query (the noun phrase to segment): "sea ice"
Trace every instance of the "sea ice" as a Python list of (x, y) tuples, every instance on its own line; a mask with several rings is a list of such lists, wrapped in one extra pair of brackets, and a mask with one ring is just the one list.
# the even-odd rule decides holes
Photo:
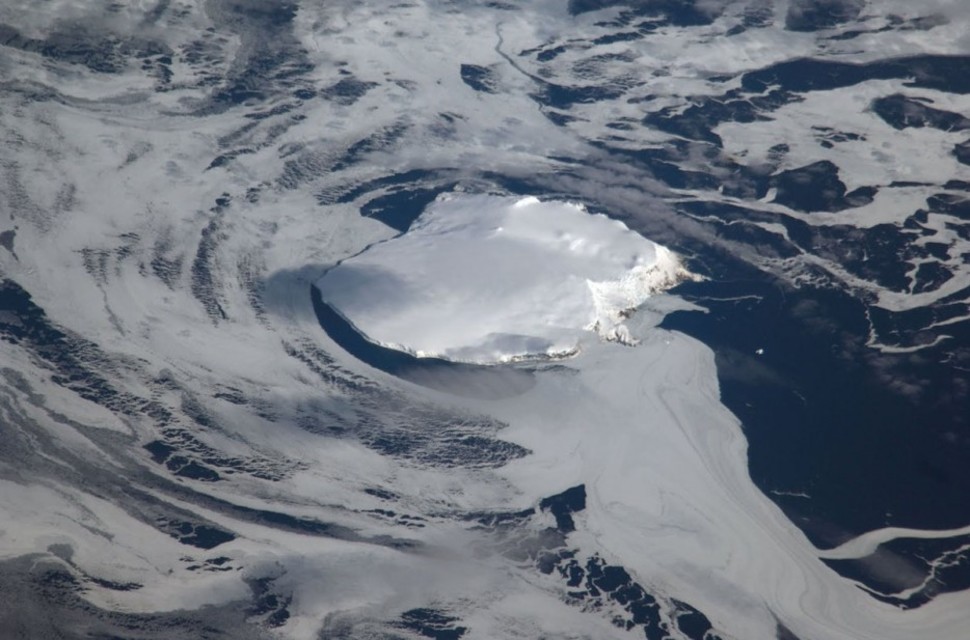
[(652, 294), (666, 289), (689, 276), (674, 253), (603, 215), (588, 213), (582, 205), (527, 197), (451, 194), (437, 198), (404, 234), (375, 245), (334, 267), (317, 282), (322, 298), (371, 341), (420, 356), (479, 363), (506, 362), (524, 358), (568, 355), (578, 351), (583, 338), (593, 332), (610, 341), (633, 342), (623, 320)]

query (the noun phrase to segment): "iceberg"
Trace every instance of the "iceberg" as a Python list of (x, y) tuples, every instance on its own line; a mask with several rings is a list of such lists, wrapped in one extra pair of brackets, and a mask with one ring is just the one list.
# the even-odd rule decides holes
[(454, 194), (441, 195), (417, 218), (405, 233), (372, 246), (332, 268), (317, 283), (322, 299), (372, 342), (419, 356), (484, 364), (573, 355), (579, 351), (584, 340), (595, 337), (629, 344), (636, 343), (623, 321), (648, 298), (691, 276), (674, 252), (637, 234), (620, 221), (589, 212), (580, 204), (527, 197)]

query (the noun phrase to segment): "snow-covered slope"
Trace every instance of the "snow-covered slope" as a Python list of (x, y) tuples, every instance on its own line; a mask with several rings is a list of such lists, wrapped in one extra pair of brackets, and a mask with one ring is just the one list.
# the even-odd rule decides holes
[(576, 354), (587, 331), (619, 342), (632, 342), (623, 320), (651, 295), (668, 289), (689, 275), (669, 250), (653, 243), (603, 215), (590, 215), (579, 205), (526, 198), (456, 195), (441, 196), (418, 217), (405, 234), (375, 245), (335, 267), (316, 283), (324, 299), (368, 338), (383, 345), (422, 356), (477, 363), (505, 362), (540, 356), (553, 357)]

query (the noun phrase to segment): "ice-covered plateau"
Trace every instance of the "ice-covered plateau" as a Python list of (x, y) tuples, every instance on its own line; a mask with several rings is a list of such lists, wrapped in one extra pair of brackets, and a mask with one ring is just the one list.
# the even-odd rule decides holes
[(623, 320), (649, 297), (691, 276), (673, 252), (637, 234), (621, 222), (588, 211), (580, 204), (511, 196), (449, 194), (438, 197), (414, 222), (406, 233), (372, 246), (328, 271), (317, 283), (322, 299), (372, 342), (423, 357), (436, 357), (455, 361), (493, 363), (538, 357), (557, 357), (577, 353), (583, 340), (596, 334), (607, 340), (634, 343)]

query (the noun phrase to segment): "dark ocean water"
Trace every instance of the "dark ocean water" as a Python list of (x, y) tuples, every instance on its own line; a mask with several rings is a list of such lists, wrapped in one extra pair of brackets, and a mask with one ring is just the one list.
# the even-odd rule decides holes
[[(970, 518), (966, 489), (970, 484), (970, 465), (966, 464), (967, 406), (962, 396), (953, 393), (955, 371), (930, 355), (917, 357), (876, 355), (863, 345), (867, 327), (862, 304), (842, 292), (814, 289), (783, 291), (767, 281), (714, 282), (682, 284), (677, 293), (709, 309), (711, 313), (677, 312), (667, 317), (661, 327), (693, 335), (714, 349), (722, 402), (740, 419), (749, 447), (749, 470), (753, 480), (819, 548), (830, 548), (864, 532), (889, 526), (936, 530), (963, 527)], [(909, 598), (882, 598), (899, 606), (919, 606), (941, 592), (965, 590), (970, 584), (970, 564), (959, 549), (970, 543), (970, 535), (934, 540), (902, 539), (880, 547), (872, 556), (856, 561), (833, 561), (828, 564), (844, 576), (862, 582), (878, 594), (891, 594), (927, 583)], [(907, 558), (904, 573), (899, 558)], [(898, 567), (887, 574), (886, 566)]]
[[(806, 286), (795, 290), (748, 266), (700, 245), (670, 247), (691, 256), (710, 281), (684, 284), (675, 292), (710, 309), (710, 314), (682, 312), (668, 317), (662, 326), (697, 337), (715, 350), (723, 401), (741, 420), (750, 445), (750, 470), (754, 481), (821, 547), (833, 546), (860, 533), (885, 526), (939, 529), (965, 525), (970, 519), (970, 502), (963, 497), (970, 484), (970, 421), (967, 417), (967, 373), (951, 365), (950, 344), (970, 344), (970, 332), (958, 325), (947, 328), (951, 341), (917, 354), (882, 354), (867, 346), (871, 321), (892, 326), (891, 334), (916, 333), (926, 322), (925, 313), (897, 314), (888, 320), (847, 291)], [(963, 73), (968, 58), (949, 56), (913, 56), (865, 64), (849, 64), (803, 58), (744, 74), (740, 88), (719, 99), (698, 100), (693, 108), (651, 115), (643, 124), (721, 146), (712, 129), (722, 122), (751, 120), (752, 99), (764, 110), (799, 100), (807, 92), (850, 86), (872, 79), (904, 78), (914, 87), (929, 87), (958, 94), (970, 90)], [(895, 226), (858, 232), (848, 225), (821, 232), (796, 219), (772, 218), (784, 225), (797, 246), (858, 244), (866, 264), (846, 263), (870, 279), (896, 288), (902, 288), (911, 238)], [(798, 211), (837, 211), (871, 201), (877, 189), (866, 187), (847, 193), (836, 165), (822, 162), (768, 177), (751, 174), (748, 197), (760, 198), (772, 187), (778, 188), (778, 200)], [(447, 171), (407, 173), (361, 189), (392, 188), (363, 206), (362, 215), (375, 217), (403, 232), (435, 196), (455, 186)], [(349, 353), (376, 368), (407, 379), (421, 378), (427, 371), (491, 369), (417, 358), (371, 344), (314, 294), (314, 307), (325, 330)], [(660, 151), (616, 152), (618, 159), (631, 161), (673, 188), (712, 188), (718, 182), (713, 174), (685, 172), (676, 166), (677, 148)], [(963, 127), (964, 118), (891, 95), (872, 107), (892, 127)], [(647, 16), (673, 24), (697, 24), (709, 19), (691, 2), (672, 2), (624, 10), (617, 19), (619, 27)], [(748, 225), (725, 226), (725, 233), (745, 232), (731, 239), (791, 256), (792, 248)], [(705, 203), (683, 204), (693, 212), (733, 222), (745, 219), (764, 221), (765, 213)], [(801, 31), (823, 29), (855, 16), (804, 10), (789, 17)], [(513, 193), (542, 193), (534, 185), (489, 174), (485, 180)], [(545, 106), (567, 110), (573, 100), (559, 90), (546, 90), (533, 97)], [(482, 68), (462, 68), (463, 79), (478, 91), (493, 91)], [(604, 0), (575, 0), (569, 5), (576, 14), (622, 3)], [(775, 87), (766, 97), (751, 97), (768, 86)]]
[[(954, 447), (948, 434), (965, 428), (964, 407), (944, 395), (947, 371), (933, 362), (914, 363), (912, 357), (868, 354), (863, 342), (867, 329), (863, 306), (839, 291), (811, 289), (782, 291), (765, 281), (691, 283), (680, 286), (678, 294), (710, 309), (708, 314), (679, 312), (667, 317), (661, 326), (697, 337), (715, 351), (722, 400), (740, 419), (749, 443), (750, 473), (760, 488), (780, 505), (819, 547), (833, 546), (866, 531), (886, 526), (941, 529), (963, 526), (970, 517), (970, 505), (961, 489), (970, 485), (970, 469), (962, 448)], [(919, 380), (919, 388), (896, 388), (893, 381)]]
[[(958, 324), (947, 327), (952, 340), (916, 353), (886, 354), (867, 346), (872, 321), (890, 336), (918, 335), (933, 310), (893, 315), (867, 305), (852, 293), (827, 286), (792, 289), (742, 262), (687, 240), (684, 246), (669, 245), (692, 259), (710, 281), (683, 284), (674, 292), (709, 309), (710, 313), (679, 312), (668, 317), (661, 327), (694, 336), (715, 350), (722, 401), (740, 419), (749, 445), (749, 469), (754, 481), (819, 548), (830, 548), (864, 532), (889, 526), (936, 530), (964, 526), (970, 519), (970, 503), (965, 497), (970, 481), (970, 429), (966, 391), (970, 386), (966, 369), (960, 369), (952, 346), (970, 344), (970, 332)], [(739, 95), (746, 89), (761, 91), (767, 82), (778, 87), (769, 98), (779, 105), (799, 100), (804, 92), (847, 86), (872, 78), (909, 77), (914, 85), (966, 92), (963, 79), (948, 72), (966, 61), (955, 57), (919, 56), (868, 65), (845, 65), (802, 60), (746, 74), (737, 100), (702, 102), (675, 115), (653, 116), (644, 124), (720, 145), (712, 129), (722, 121), (745, 120), (750, 96)], [(859, 245), (865, 261), (845, 263), (871, 280), (896, 289), (905, 287), (906, 258), (914, 251), (935, 251), (931, 242), (915, 249), (905, 231), (891, 224), (860, 231), (845, 225), (818, 230), (796, 219), (774, 218), (804, 251), (819, 246)], [(877, 190), (868, 186), (848, 193), (834, 164), (822, 162), (767, 177), (751, 174), (739, 190), (756, 199), (776, 187), (779, 201), (797, 211), (838, 211), (870, 202)], [(322, 326), (348, 353), (381, 370), (412, 381), (439, 380), (443, 371), (490, 371), (490, 367), (473, 367), (417, 358), (372, 345), (314, 294), (314, 306)], [(444, 172), (402, 175), (385, 194), (364, 206), (361, 214), (375, 217), (403, 232), (437, 194), (451, 189), (455, 182)], [(617, 158), (629, 160), (673, 188), (714, 188), (715, 175), (684, 171), (677, 166), (677, 148), (639, 153), (616, 151)], [(889, 96), (872, 107), (891, 127), (963, 127), (964, 120), (951, 112), (919, 108), (899, 96)], [(732, 239), (782, 256), (795, 254), (792, 247), (752, 226), (725, 226)], [(683, 205), (684, 212), (716, 217), (724, 221), (765, 220), (765, 213), (701, 202)], [(888, 594), (897, 590), (884, 585), (863, 566), (831, 562), (833, 568)], [(959, 560), (948, 567), (947, 583), (936, 591), (957, 590), (970, 579), (970, 565)], [(484, 180), (512, 193), (544, 193), (538, 186), (489, 174)], [(932, 573), (931, 563), (960, 547), (959, 540), (949, 540), (922, 564), (925, 575)], [(553, 90), (536, 94), (536, 99), (551, 107), (568, 108), (569, 100)], [(465, 71), (478, 91), (491, 90), (480, 74)], [(905, 225), (911, 231), (926, 213), (916, 211)], [(914, 607), (933, 594), (926, 593), (903, 604)], [(899, 555), (913, 556), (905, 543), (897, 543)], [(918, 286), (934, 286), (931, 278)]]

